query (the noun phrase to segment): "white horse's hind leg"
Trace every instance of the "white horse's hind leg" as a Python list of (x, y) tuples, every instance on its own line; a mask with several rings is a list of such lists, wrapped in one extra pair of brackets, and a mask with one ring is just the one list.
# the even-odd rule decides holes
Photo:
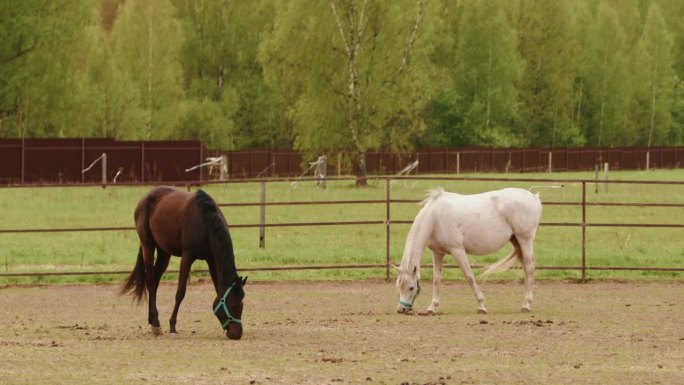
[(427, 309), (427, 313), (437, 313), (437, 309), (440, 303), (440, 292), (439, 294), (442, 273), (442, 269), (444, 257), (444, 254), (437, 253), (432, 250), (433, 260), (433, 289), (432, 300), (431, 304)]
[(450, 252), (455, 258), (464, 274), (468, 282), (473, 290), (478, 301), (478, 313), (484, 314), (488, 313), (484, 302), (485, 298), (479, 287), (476, 282), (469, 262), (466, 255), (465, 250), (461, 249), (452, 249)]
[(525, 288), (524, 301), (521, 310), (523, 312), (529, 312), (531, 309), (531, 305), (533, 298), (534, 277), (535, 269), (535, 259), (533, 251), (533, 239), (522, 239), (518, 238), (519, 245), (522, 256), (521, 260), (525, 276)]

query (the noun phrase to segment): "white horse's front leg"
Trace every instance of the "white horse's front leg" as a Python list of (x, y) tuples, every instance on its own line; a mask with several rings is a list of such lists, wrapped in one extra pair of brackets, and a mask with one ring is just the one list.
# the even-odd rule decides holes
[(473, 290), (478, 301), (478, 313), (482, 314), (486, 314), (487, 310), (485, 306), (485, 298), (482, 292), (476, 282), (470, 265), (466, 255), (465, 250), (461, 249), (453, 249), (450, 251), (457, 261), (467, 280)]
[(427, 309), (427, 313), (437, 313), (437, 310), (440, 303), (440, 293), (439, 293), (441, 281), (443, 262), (444, 258), (444, 254), (437, 253), (432, 250), (433, 260), (433, 289), (432, 300), (431, 304)]

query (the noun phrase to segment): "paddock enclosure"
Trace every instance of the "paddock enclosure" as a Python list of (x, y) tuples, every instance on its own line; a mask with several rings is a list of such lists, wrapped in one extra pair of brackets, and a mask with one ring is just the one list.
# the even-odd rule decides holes
[[(476, 314), (468, 284), (450, 282), (443, 286), (441, 313), (435, 316), (400, 315), (395, 312), (396, 292), (393, 284), (381, 280), (346, 282), (287, 282), (246, 284), (243, 340), (235, 341), (225, 338), (206, 301), (215, 294), (209, 279), (194, 280), (188, 288), (175, 339), (167, 333), (155, 338), (146, 323), (146, 304), (134, 305), (129, 297), (118, 297), (116, 285), (96, 285), (11, 287), (0, 290), (0, 350), (2, 354), (0, 384), (147, 384), (158, 383), (193, 384), (631, 384), (680, 384), (684, 382), (684, 319), (683, 284), (679, 282), (607, 282), (582, 284), (556, 281), (537, 282), (534, 307), (532, 314), (518, 312), (522, 281), (481, 283), (491, 312), (486, 315)], [(158, 302), (161, 320), (169, 319), (176, 284), (162, 284)], [(431, 285), (425, 284), (425, 292), (415, 301), (418, 311), (429, 305)], [(169, 325), (161, 321), (166, 333)]]
[[(227, 218), (234, 243), (238, 269), (250, 272), (255, 279), (338, 279), (389, 278), (389, 263), (398, 263), (409, 226), (419, 209), (426, 190), (437, 187), (463, 194), (470, 194), (508, 187), (519, 187), (540, 192), (543, 206), (542, 219), (535, 244), (538, 277), (579, 279), (606, 278), (680, 278), (684, 268), (684, 170), (612, 173), (609, 181), (602, 176), (592, 181), (593, 173), (553, 174), (564, 177), (549, 178), (547, 174), (476, 177), (393, 177), (371, 178), (369, 188), (355, 188), (353, 178), (328, 178), (325, 189), (316, 179), (233, 181), (202, 184), (203, 188), (216, 200)], [(142, 184), (101, 188), (93, 185), (0, 188), (0, 205), (4, 217), (0, 227), (0, 284), (90, 281), (117, 281), (131, 270), (138, 242), (132, 222), (132, 208), (150, 186)], [(505, 248), (501, 253), (470, 259), (475, 268), (497, 261), (509, 251)], [(428, 267), (432, 258), (426, 251), (421, 264)], [(178, 267), (176, 259), (172, 259), (171, 272)], [(447, 259), (447, 266), (454, 266), (453, 260)], [(186, 185), (189, 190), (198, 185)], [(513, 273), (501, 277), (515, 277)]]
[[(159, 383), (196, 384), (610, 384), (684, 384), (684, 279), (684, 222), (684, 175), (681, 170), (640, 173), (614, 173), (607, 182), (590, 174), (565, 174), (557, 180), (538, 175), (501, 179), (493, 177), (376, 178), (364, 189), (353, 188), (353, 180), (328, 178), (325, 189), (312, 179), (248, 181), (202, 185), (220, 205), (228, 221), (240, 274), (249, 275), (243, 316), (244, 334), (241, 341), (228, 341), (215, 319), (209, 302), (215, 293), (207, 274), (197, 270), (180, 310), (177, 336), (153, 336), (147, 324), (146, 305), (135, 306), (130, 297), (118, 297), (119, 284), (133, 267), (139, 242), (132, 226), (133, 208), (149, 185), (0, 188), (0, 326), (0, 384), (136, 384)], [(387, 281), (387, 262), (399, 262), (408, 230), (426, 190), (437, 186), (465, 194), (513, 186), (540, 190), (543, 204), (542, 222), (534, 245), (538, 268), (533, 313), (519, 313), (519, 302), (523, 287), (519, 269), (479, 282), (487, 300), (489, 315), (476, 314), (471, 291), (450, 259), (444, 273), (439, 316), (396, 315), (397, 293), (391, 275)], [(177, 280), (169, 273), (160, 288), (158, 303), (162, 326), (167, 332)], [(416, 301), (416, 311), (423, 311), (430, 303), (430, 254), (425, 252), (422, 262), (423, 293)], [(510, 250), (505, 248), (499, 254), (469, 258), (474, 266), (492, 263)], [(178, 258), (173, 258), (170, 271), (178, 268)]]

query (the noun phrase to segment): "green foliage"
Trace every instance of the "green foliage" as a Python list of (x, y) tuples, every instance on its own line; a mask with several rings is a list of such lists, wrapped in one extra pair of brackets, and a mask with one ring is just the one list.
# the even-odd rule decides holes
[(313, 155), (322, 151), (346, 151), (352, 153), (361, 153), (372, 148), (404, 149), (411, 146), (411, 140), (425, 129), (422, 112), (439, 84), (440, 72), (432, 59), (444, 33), (440, 17), (441, 5), (432, 3), (407, 1), (362, 1), (303, 2), (277, 2), (275, 23), (261, 47), (260, 58), (266, 71), (267, 79), (274, 89), (281, 90), (287, 120), (293, 127), (296, 147)]
[(345, 160), (363, 161), (357, 155), (369, 149), (403, 150), (418, 146), (614, 146), (684, 144), (684, 99), (681, 85), (684, 78), (684, 3), (678, 0), (575, 0), (493, 0), (471, 1), (445, 0), (328, 0), (324, 1), (102, 0), (0, 0), (0, 137), (114, 137), (120, 139), (200, 138), (217, 149), (270, 148), (298, 148), (311, 155), (343, 153)]
[(627, 58), (629, 54), (624, 28), (620, 23), (618, 12), (604, 1), (598, 5), (594, 20), (589, 29), (589, 35), (593, 38), (588, 41), (589, 56), (587, 76), (588, 93), (587, 104), (593, 113), (588, 117), (583, 131), (588, 143), (597, 146), (611, 146), (628, 145), (636, 140), (636, 134), (629, 122), (629, 116), (625, 113), (629, 108), (629, 103), (632, 93)]
[(659, 7), (655, 2), (649, 7), (642, 35), (637, 44), (637, 70), (641, 81), (637, 83), (636, 94), (640, 114), (636, 117), (641, 122), (640, 126), (642, 133), (641, 138), (646, 139), (646, 145), (651, 146), (654, 142), (661, 143), (665, 140), (668, 129), (671, 124), (671, 115), (672, 91), (675, 84), (675, 79), (672, 67), (672, 41)]
[(524, 145), (525, 140), (513, 130), (519, 118), (516, 100), (517, 92), (515, 85), (520, 79), (522, 72), (522, 61), (517, 49), (517, 36), (506, 17), (512, 7), (510, 2), (502, 4), (494, 1), (462, 3), (460, 10), (461, 19), (456, 50), (458, 54), (453, 72), (455, 100), (455, 113), (463, 117), (462, 125), (451, 128), (463, 132), (462, 136), (467, 138), (465, 142), (447, 143), (451, 145), (463, 145), (482, 144), (499, 147), (504, 146)]

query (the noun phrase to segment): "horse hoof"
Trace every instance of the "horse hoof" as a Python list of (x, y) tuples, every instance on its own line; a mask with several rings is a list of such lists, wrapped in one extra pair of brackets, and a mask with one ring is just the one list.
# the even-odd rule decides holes
[(152, 332), (155, 336), (162, 335), (163, 333), (161, 327), (152, 326), (151, 328)]
[(478, 309), (478, 314), (487, 314), (487, 310), (485, 309)]
[(431, 310), (427, 310), (424, 312), (418, 312), (417, 314), (420, 316), (433, 316), (438, 314), (435, 311)]
[(169, 337), (172, 339), (176, 339), (177, 335), (175, 332), (171, 332), (173, 333), (169, 333)]
[(523, 313), (528, 313), (532, 311), (529, 308), (523, 307), (521, 309), (522, 314)]

